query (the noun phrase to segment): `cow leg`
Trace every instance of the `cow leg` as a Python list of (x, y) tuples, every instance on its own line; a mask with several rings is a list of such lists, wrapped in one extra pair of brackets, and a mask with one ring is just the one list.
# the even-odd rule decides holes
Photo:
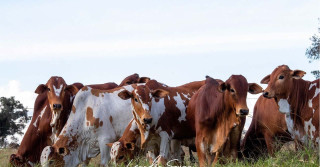
[(206, 161), (205, 155), (206, 157), (206, 154), (203, 141), (202, 142), (202, 138), (198, 137), (196, 137), (196, 148), (199, 162), (199, 166), (201, 167), (205, 167), (206, 166), (205, 159)]
[(159, 134), (161, 139), (160, 146), (160, 153), (159, 157), (158, 164), (166, 165), (168, 157), (168, 156), (170, 149), (170, 138), (167, 132), (163, 131), (162, 130)]
[(182, 154), (181, 149), (181, 141), (177, 140), (171, 140), (170, 145), (171, 143), (171, 149), (170, 153), (171, 151), (171, 157), (172, 155), (171, 159), (179, 159), (177, 160), (181, 162), (182, 159), (181, 158), (181, 152)]
[(272, 135), (271, 135), (267, 132), (264, 133), (264, 138), (266, 143), (269, 155), (273, 156), (274, 155), (273, 146), (273, 142)]
[(192, 164), (195, 163), (195, 159), (192, 152), (191, 148), (189, 146), (189, 151), (190, 161)]
[(99, 144), (101, 159), (100, 166), (107, 166), (109, 161), (110, 161), (110, 152), (111, 148), (105, 145), (108, 143), (114, 142), (116, 140), (114, 139), (107, 138), (109, 139), (104, 138), (106, 139), (101, 139), (99, 140)]

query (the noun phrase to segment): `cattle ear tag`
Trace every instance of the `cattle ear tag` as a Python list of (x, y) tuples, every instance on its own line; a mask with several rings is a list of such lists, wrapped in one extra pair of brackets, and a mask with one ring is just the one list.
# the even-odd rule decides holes
[(132, 93), (127, 90), (124, 90), (122, 91), (117, 95), (124, 100), (126, 100), (132, 97)]
[(263, 78), (260, 82), (262, 84), (268, 84), (268, 83), (270, 80), (270, 75), (267, 75), (267, 76)]
[(135, 145), (134, 147), (134, 143), (130, 142), (127, 142), (125, 145), (126, 149), (133, 150), (134, 150)]
[(106, 145), (110, 147), (112, 147), (113, 143), (107, 143)]
[(301, 70), (293, 70), (295, 71), (291, 71), (291, 74), (294, 79), (300, 79), (307, 73)]

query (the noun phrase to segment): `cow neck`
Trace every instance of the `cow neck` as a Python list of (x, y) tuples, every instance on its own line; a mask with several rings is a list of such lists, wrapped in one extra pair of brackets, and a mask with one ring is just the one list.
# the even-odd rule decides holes
[(74, 98), (71, 93), (67, 92), (66, 91), (63, 103), (63, 110), (61, 111), (59, 119), (58, 119), (56, 124), (53, 128), (52, 126), (52, 135), (55, 135), (54, 139), (51, 141), (54, 143), (61, 132), (69, 117), (71, 110)]
[(306, 114), (304, 110), (308, 103), (308, 94), (310, 83), (309, 81), (306, 81), (302, 79), (291, 79), (293, 80), (291, 86), (289, 86), (288, 102), (290, 106), (290, 115), (291, 119), (293, 119), (294, 128), (302, 127), (302, 130), (304, 125), (303, 124), (305, 119)]
[[(33, 124), (37, 121), (41, 121), (41, 119), (39, 118), (40, 112), (46, 108), (44, 115), (43, 113), (43, 117), (51, 117), (49, 108), (49, 103), (45, 92), (37, 96), (34, 107), (34, 114), (33, 112), (32, 120), (22, 140), (19, 148), (17, 152), (17, 155), (22, 157), (24, 161), (25, 160), (28, 160), (32, 162), (36, 162), (39, 160), (42, 149), (47, 145), (48, 145), (45, 133), (52, 133), (50, 132), (41, 132), (42, 135), (39, 134), (39, 127), (35, 127)], [(42, 127), (41, 130), (43, 131), (47, 129), (49, 129), (49, 125), (48, 127)], [(38, 123), (39, 126), (41, 122)]]

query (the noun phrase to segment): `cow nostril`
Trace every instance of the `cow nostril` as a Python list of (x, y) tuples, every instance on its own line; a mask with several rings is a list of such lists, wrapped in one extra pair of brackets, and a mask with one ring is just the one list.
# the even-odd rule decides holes
[(60, 104), (53, 104), (53, 108), (56, 109), (61, 109), (62, 105)]
[(240, 109), (240, 114), (243, 115), (248, 115), (249, 111), (250, 110), (244, 109)]
[(145, 124), (150, 124), (152, 122), (152, 118), (144, 118), (143, 120)]
[(269, 93), (268, 92), (264, 92), (263, 95), (264, 97), (268, 97)]

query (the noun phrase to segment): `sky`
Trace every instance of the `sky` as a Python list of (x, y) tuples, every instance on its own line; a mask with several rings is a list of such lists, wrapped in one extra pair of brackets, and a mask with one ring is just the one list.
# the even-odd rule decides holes
[[(311, 45), (310, 37), (318, 32), (320, 12), (320, 0), (282, 0), (257, 1), (243, 0), (234, 1), (206, 0), (201, 1), (177, 0), (161, 0), (115, 1), (97, 0), (91, 1), (77, 0), (61, 1), (38, 0), (30, 1), (17, 0), (15, 1), (0, 1), (0, 96), (14, 96), (26, 106), (32, 109), (36, 95), (34, 91), (39, 84), (44, 84), (52, 76), (62, 76), (68, 84), (79, 82), (90, 84), (113, 82), (119, 83), (123, 78), (134, 73), (152, 78), (171, 86), (178, 86), (192, 81), (203, 80), (206, 75), (224, 80), (228, 79), (232, 74), (240, 74), (246, 77), (249, 82), (259, 83), (263, 77), (269, 74), (279, 65), (286, 64), (292, 69), (299, 69), (308, 72), (303, 79), (314, 80), (313, 75), (309, 72), (315, 69), (319, 69), (319, 62), (309, 63), (304, 51)], [(249, 108), (253, 108), (255, 101), (248, 99)], [(257, 98), (249, 94), (249, 98)]]

